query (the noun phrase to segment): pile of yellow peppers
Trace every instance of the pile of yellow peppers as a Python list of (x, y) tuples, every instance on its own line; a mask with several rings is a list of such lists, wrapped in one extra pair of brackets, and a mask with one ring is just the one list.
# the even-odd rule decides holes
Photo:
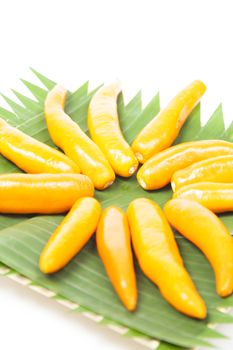
[[(189, 142), (171, 146), (183, 125), (205, 91), (205, 85), (200, 81), (195, 81), (177, 95), (138, 135), (131, 146), (126, 142), (120, 128), (117, 110), (117, 99), (121, 89), (119, 82), (100, 88), (93, 97), (89, 105), (88, 118), (89, 138), (73, 120), (64, 111), (67, 90), (57, 85), (48, 93), (45, 103), (45, 117), (49, 133), (53, 141), (64, 153), (50, 147), (27, 135), (0, 119), (0, 153), (28, 174), (8, 174), (0, 175), (0, 213), (68, 213), (52, 235), (42, 252), (40, 258), (40, 269), (43, 273), (50, 274), (62, 269), (84, 246), (95, 232), (98, 251), (114, 288), (122, 302), (129, 311), (135, 310), (137, 303), (137, 291), (132, 249), (133, 248), (140, 266), (145, 275), (158, 286), (163, 297), (177, 310), (191, 317), (205, 319), (207, 312), (206, 307), (183, 263), (171, 226), (200, 249), (208, 259), (215, 273), (217, 293), (224, 298), (233, 292), (233, 238), (215, 213), (233, 211), (233, 144), (222, 140), (210, 140)], [(174, 194), (172, 199), (166, 203), (163, 211), (152, 199), (138, 198), (131, 202), (126, 213), (120, 208), (112, 205), (102, 211), (99, 203), (94, 197), (94, 189), (103, 190), (114, 184), (116, 175), (129, 178), (137, 171), (139, 163), (143, 163), (137, 173), (137, 180), (142, 188), (149, 191), (159, 189), (171, 183)]]

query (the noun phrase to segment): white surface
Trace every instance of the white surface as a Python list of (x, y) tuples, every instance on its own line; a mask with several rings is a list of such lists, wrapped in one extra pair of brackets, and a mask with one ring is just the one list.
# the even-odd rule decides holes
[[(203, 118), (207, 118), (222, 100), (224, 107), (224, 112), (228, 125), (232, 120), (232, 101), (233, 61), (232, 40), (233, 26), (231, 5), (232, 1), (197, 0), (193, 1), (181, 0), (103, 1), (76, 0), (56, 1), (7, 0), (0, 3), (1, 62), (0, 67), (0, 91), (9, 94), (9, 88), (18, 88), (23, 92), (27, 91), (19, 82), (19, 78), (33, 78), (28, 69), (29, 65), (71, 89), (73, 89), (89, 78), (92, 86), (104, 81), (108, 82), (117, 77), (121, 79), (127, 99), (142, 87), (144, 101), (148, 100), (160, 88), (162, 106), (181, 88), (194, 79), (202, 79), (207, 85), (208, 89), (202, 104)], [(35, 349), (61, 349), (104, 350), (127, 349), (138, 350), (144, 348), (82, 317), (68, 312), (54, 302), (46, 299), (6, 278), (0, 277), (0, 304), (1, 348), (8, 350), (15, 349), (24, 350)], [(233, 339), (219, 344), (217, 349), (229, 350), (233, 348)], [(224, 327), (226, 333), (232, 336), (233, 326)]]

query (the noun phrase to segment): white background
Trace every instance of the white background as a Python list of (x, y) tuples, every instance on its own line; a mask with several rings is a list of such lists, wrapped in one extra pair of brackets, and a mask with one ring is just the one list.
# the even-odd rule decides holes
[[(93, 87), (97, 84), (119, 78), (122, 82), (127, 100), (142, 88), (145, 103), (158, 90), (160, 89), (162, 106), (181, 88), (194, 79), (201, 79), (207, 84), (207, 92), (203, 99), (202, 110), (203, 118), (208, 118), (222, 100), (227, 125), (232, 121), (233, 73), (233, 61), (232, 38), (233, 34), (232, 1), (197, 0), (193, 1), (181, 0), (105, 1), (99, 0), (33, 1), (17, 0), (0, 1), (0, 91), (11, 95), (10, 88), (19, 88), (22, 93), (26, 91), (19, 82), (19, 78), (33, 79), (28, 67), (31, 66), (72, 90), (88, 79)], [(69, 349), (106, 350), (127, 349), (139, 350), (144, 348), (95, 324), (81, 316), (70, 313), (52, 301), (46, 299), (6, 278), (0, 278), (0, 307), (1, 349), (7, 350), (16, 349)], [(233, 340), (219, 343), (218, 348), (226, 350), (233, 348)], [(233, 337), (233, 326), (226, 326), (224, 332)]]

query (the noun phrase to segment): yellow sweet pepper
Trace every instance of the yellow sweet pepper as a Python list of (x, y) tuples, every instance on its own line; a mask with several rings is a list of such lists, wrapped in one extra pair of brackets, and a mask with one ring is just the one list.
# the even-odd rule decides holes
[(200, 81), (194, 81), (171, 100), (167, 107), (160, 112), (154, 119), (144, 127), (133, 142), (132, 147), (139, 161), (143, 163), (157, 153), (171, 146), (178, 135), (180, 130), (193, 109), (199, 101), (206, 89), (205, 85)]
[(186, 238), (195, 244), (205, 255), (214, 269), (216, 280), (216, 288), (219, 295), (223, 297), (230, 295), (233, 291), (233, 239), (221, 220), (212, 212), (197, 202), (185, 199), (172, 199), (166, 203), (164, 210), (167, 218), (171, 225), (175, 228)]
[(91, 137), (103, 152), (110, 163), (116, 174), (125, 177), (129, 177), (137, 170), (138, 162), (131, 148), (124, 138), (120, 128), (117, 109), (117, 97), (121, 90), (119, 82), (100, 88), (93, 97), (89, 105), (88, 118), (88, 125)]
[(195, 163), (184, 169), (178, 171), (174, 173), (171, 180), (171, 184), (173, 191), (177, 191), (180, 187), (185, 186), (192, 183), (201, 182), (214, 182), (233, 183), (233, 155), (229, 155), (227, 156), (221, 156), (208, 159)]
[(78, 174), (20, 174), (8, 174), (0, 175), (0, 213), (22, 214), (31, 213), (48, 214), (63, 213), (70, 209), (77, 199), (84, 196), (94, 196), (94, 187), (92, 182), (87, 176)]
[(170, 183), (173, 174), (178, 170), (183, 169), (192, 164), (207, 159), (224, 155), (233, 155), (233, 143), (221, 140), (204, 140), (200, 141), (195, 141), (182, 143), (171, 147), (158, 153), (145, 162), (138, 172), (137, 177), (139, 183), (145, 190), (152, 190), (159, 189)]
[(130, 203), (128, 210), (128, 218), (131, 231), (134, 250), (140, 266), (145, 275), (150, 279), (158, 286), (163, 297), (175, 308), (179, 311), (189, 316), (202, 319), (206, 317), (206, 307), (203, 300), (198, 293), (188, 273), (185, 268), (171, 229), (164, 214), (158, 205), (146, 198), (138, 198)]
[(64, 107), (67, 90), (61, 86), (57, 85), (48, 93), (45, 103), (45, 116), (49, 132), (52, 139), (55, 144), (64, 151), (66, 155), (76, 163), (80, 168), (82, 173), (90, 177), (94, 184), (95, 188), (101, 190), (106, 188), (112, 184), (115, 179), (115, 175), (110, 165), (102, 152), (99, 148), (81, 129), (64, 111)]
[(84, 197), (77, 200), (70, 211), (59, 225), (50, 238), (42, 252), (40, 258), (40, 269), (43, 273), (50, 274), (56, 272), (66, 266), (70, 261), (84, 246), (91, 237), (95, 231), (101, 214), (101, 208), (99, 203), (96, 199), (89, 197)]
[(136, 278), (131, 247), (131, 241), (129, 228), (126, 214), (119, 207), (112, 206), (105, 209), (103, 212), (97, 229), (96, 236), (97, 249), (105, 267), (108, 275), (120, 299), (124, 305), (129, 311), (133, 311), (136, 307), (137, 297)]
[(173, 198), (177, 198), (193, 200), (198, 202), (212, 211), (216, 213), (226, 212), (233, 211), (233, 183), (226, 183), (204, 182), (198, 182), (182, 187), (177, 191), (173, 194)]

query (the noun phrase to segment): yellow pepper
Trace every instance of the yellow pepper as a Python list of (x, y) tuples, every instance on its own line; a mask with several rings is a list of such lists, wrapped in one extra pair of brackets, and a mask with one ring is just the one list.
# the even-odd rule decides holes
[(94, 184), (95, 188), (101, 190), (106, 188), (114, 182), (115, 178), (115, 174), (107, 160), (102, 152), (99, 148), (81, 129), (64, 111), (64, 107), (67, 90), (61, 86), (57, 85), (49, 92), (45, 102), (45, 116), (49, 132), (52, 139), (55, 144), (64, 151), (66, 155), (74, 161), (80, 168), (82, 173), (90, 177)]
[(88, 118), (88, 125), (91, 137), (94, 141), (101, 149), (107, 158), (115, 172), (117, 174), (124, 177), (129, 177), (137, 170), (138, 162), (131, 148), (124, 138), (120, 129), (117, 110), (117, 99), (118, 95), (121, 90), (119, 83), (118, 82), (114, 84), (100, 88), (93, 97), (89, 105)]
[(72, 208), (54, 232), (47, 243), (40, 256), (40, 269), (43, 273), (50, 274), (56, 272), (66, 266), (75, 255), (78, 254), (94, 233), (96, 229), (101, 213), (101, 207), (99, 203), (96, 199), (89, 197), (85, 197), (77, 200)]
[(219, 295), (223, 297), (230, 295), (233, 290), (233, 239), (228, 231), (219, 218), (213, 213), (199, 203), (194, 201), (183, 199), (173, 199), (166, 203), (164, 210), (167, 218), (171, 225), (175, 228), (186, 238), (196, 245), (206, 256), (213, 268), (216, 278), (216, 288)]
[(212, 211), (216, 213), (226, 212), (233, 211), (233, 183), (226, 183), (204, 182), (197, 182), (199, 183), (194, 183), (180, 188), (178, 191), (173, 194), (173, 198), (177, 198), (193, 200), (198, 202)]
[(127, 217), (123, 210), (112, 205), (104, 210), (97, 228), (96, 239), (98, 251), (105, 267), (108, 275), (120, 299), (124, 305), (129, 311), (133, 311), (136, 307), (137, 299), (136, 278), (134, 269), (133, 258), (131, 249), (130, 234)]
[(128, 208), (128, 216), (132, 237), (133, 247), (142, 270), (148, 278), (158, 286), (163, 297), (174, 307), (179, 311), (189, 316), (202, 319), (206, 317), (206, 307), (203, 300), (199, 295), (189, 275), (184, 266), (172, 231), (162, 211), (159, 206), (150, 200), (145, 198), (140, 198), (132, 201)]
[(21, 169), (28, 173), (80, 173), (79, 167), (75, 163), (62, 153), (43, 143), (33, 138), (14, 127), (10, 126), (7, 122), (0, 118), (0, 153), (5, 157), (15, 164)]
[(182, 170), (176, 171), (172, 177), (171, 185), (174, 192), (178, 190), (180, 187), (188, 185), (192, 183), (201, 182), (218, 182), (229, 183), (233, 182), (233, 155), (226, 156), (221, 156), (212, 158), (198, 162)]
[(174, 141), (178, 135), (180, 130), (193, 109), (199, 101), (206, 89), (205, 85), (200, 81), (195, 81), (174, 97), (165, 109), (164, 109), (149, 123), (147, 125), (138, 135), (134, 141), (132, 147), (139, 161), (143, 163), (157, 153), (169, 147)]
[(51, 214), (56, 213), (63, 213), (70, 209), (77, 199), (84, 196), (94, 196), (94, 188), (92, 182), (87, 176), (78, 174), (5, 174), (0, 176), (0, 213), (24, 214), (29, 213)]
[(139, 170), (137, 174), (137, 178), (140, 185), (147, 190), (152, 190), (159, 189), (167, 185), (171, 180), (172, 175), (177, 171), (199, 161), (223, 155), (233, 155), (233, 143), (220, 140), (204, 140), (202, 141), (196, 141), (183, 143), (171, 147), (158, 153), (145, 162), (143, 166)]

